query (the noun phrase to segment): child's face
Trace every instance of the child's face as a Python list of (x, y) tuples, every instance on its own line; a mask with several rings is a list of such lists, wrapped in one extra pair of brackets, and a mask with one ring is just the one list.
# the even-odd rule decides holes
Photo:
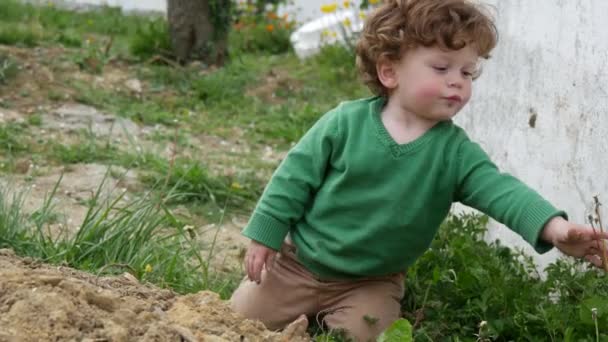
[(475, 49), (466, 45), (463, 49), (445, 51), (435, 47), (419, 47), (408, 50), (400, 61), (392, 64), (394, 79), (393, 83), (389, 82), (390, 98), (396, 96), (397, 101), (403, 109), (426, 120), (437, 121), (448, 120), (457, 114), (465, 105), (471, 97), (473, 75), (475, 74), (479, 57)]

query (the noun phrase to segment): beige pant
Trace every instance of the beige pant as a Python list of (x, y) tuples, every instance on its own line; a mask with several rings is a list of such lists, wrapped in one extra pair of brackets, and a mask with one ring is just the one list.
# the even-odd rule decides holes
[(233, 295), (230, 301), (233, 309), (247, 318), (261, 320), (269, 329), (280, 330), (303, 314), (318, 321), (331, 330), (345, 329), (349, 337), (357, 341), (375, 341), (377, 336), (400, 316), (400, 301), (403, 297), (404, 285), (404, 273), (389, 276), (369, 278), (352, 281), (322, 281), (301, 265), (296, 259), (293, 246), (285, 244), (270, 271), (263, 271), (261, 284), (257, 284), (245, 278)]

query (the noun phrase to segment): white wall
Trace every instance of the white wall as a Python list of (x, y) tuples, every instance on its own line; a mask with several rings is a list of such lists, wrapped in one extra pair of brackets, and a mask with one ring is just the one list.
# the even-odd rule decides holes
[[(591, 208), (592, 196), (598, 194), (608, 207), (608, 31), (605, 25), (608, 14), (608, 0), (541, 0), (537, 1), (519, 0), (487, 0), (495, 6), (500, 40), (491, 60), (485, 63), (483, 74), (474, 84), (474, 96), (469, 106), (455, 120), (466, 128), (472, 138), (480, 142), (502, 169), (515, 175), (536, 189), (558, 207), (567, 211), (572, 221), (585, 223)], [(519, 245), (522, 241), (494, 223), (490, 238), (497, 237)], [(543, 265), (553, 259), (556, 253), (536, 258)], [(537, 116), (535, 128), (530, 127), (529, 119), (534, 112)], [(604, 208), (601, 213), (608, 224), (608, 211)]]

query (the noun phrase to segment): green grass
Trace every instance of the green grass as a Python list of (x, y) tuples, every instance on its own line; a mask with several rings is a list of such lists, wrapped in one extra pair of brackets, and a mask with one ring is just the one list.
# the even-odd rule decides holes
[(88, 37), (100, 35), (115, 38), (116, 51), (123, 53), (128, 53), (131, 38), (135, 33), (141, 31), (146, 33), (151, 19), (140, 16), (123, 14), (119, 8), (115, 7), (103, 6), (96, 10), (76, 12), (56, 7), (51, 1), (45, 5), (37, 6), (14, 0), (3, 0), (0, 4), (0, 44), (28, 46), (29, 47), (44, 44), (58, 43), (68, 47), (80, 47)]
[(29, 146), (23, 137), (25, 129), (24, 125), (15, 123), (9, 123), (5, 124), (0, 124), (0, 150), (9, 155), (13, 155), (29, 151)]
[(0, 248), (11, 248), (19, 255), (32, 257), (54, 264), (61, 264), (98, 274), (113, 274), (127, 271), (143, 281), (148, 281), (163, 287), (169, 287), (180, 293), (191, 293), (210, 288), (226, 297), (235, 286), (237, 277), (218, 276), (210, 272), (209, 261), (213, 253), (213, 245), (205, 245), (191, 237), (184, 229), (185, 223), (180, 221), (163, 202), (176, 194), (170, 191), (166, 198), (158, 198), (151, 195), (143, 196), (131, 201), (124, 201), (123, 195), (118, 195), (114, 198), (103, 198), (101, 194), (102, 182), (96, 192), (88, 201), (89, 205), (86, 216), (73, 235), (65, 231), (50, 235), (48, 223), (57, 221), (57, 217), (52, 204), (58, 184), (48, 196), (43, 206), (30, 216), (23, 212), (24, 193), (10, 194), (5, 190), (0, 191)]

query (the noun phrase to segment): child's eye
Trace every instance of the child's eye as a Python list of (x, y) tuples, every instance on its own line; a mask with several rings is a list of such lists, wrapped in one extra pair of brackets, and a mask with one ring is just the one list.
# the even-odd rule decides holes
[(440, 72), (444, 72), (447, 71), (447, 67), (437, 66), (433, 66), (432, 68), (436, 71)]
[(466, 77), (470, 77), (471, 78), (473, 77), (473, 73), (468, 71), (463, 71), (463, 75)]

